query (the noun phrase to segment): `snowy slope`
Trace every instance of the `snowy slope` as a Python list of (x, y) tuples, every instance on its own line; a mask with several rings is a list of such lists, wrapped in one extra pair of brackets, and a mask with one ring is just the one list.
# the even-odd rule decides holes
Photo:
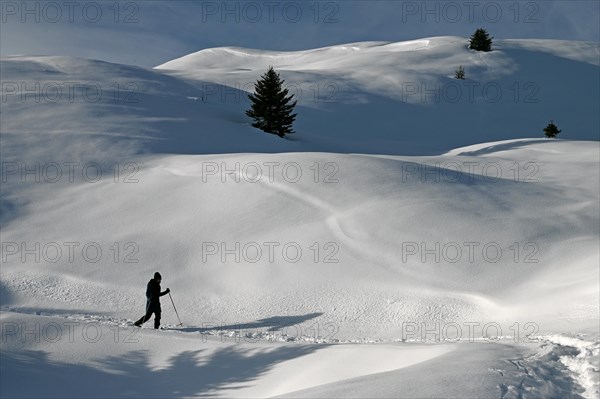
[[(68, 148), (69, 158), (101, 158), (108, 152), (113, 159), (140, 152), (194, 154), (309, 151), (406, 155), (441, 154), (459, 146), (523, 137), (540, 137), (544, 126), (552, 119), (562, 128), (564, 139), (598, 140), (600, 96), (592, 87), (598, 87), (598, 44), (558, 41), (498, 40), (498, 50), (484, 54), (468, 50), (462, 38), (439, 37), (400, 43), (365, 42), (290, 53), (225, 48), (204, 50), (165, 64), (152, 71), (105, 62), (64, 57), (3, 57), (0, 72), (3, 82), (2, 105), (3, 159), (54, 159)], [(249, 107), (246, 93), (269, 64), (279, 69), (300, 102), (295, 141), (284, 141), (268, 137), (252, 128), (243, 112)], [(453, 80), (454, 69), (462, 64), (467, 71), (467, 81)], [(94, 142), (94, 150), (85, 152), (89, 142)]]
[[(594, 357), (574, 356), (583, 340), (555, 335), (540, 343), (523, 346), (508, 342), (493, 344), (483, 342), (431, 345), (394, 343), (361, 345), (351, 344), (327, 345), (257, 341), (248, 338), (216, 337), (173, 331), (134, 330), (129, 327), (74, 318), (66, 319), (1, 312), (2, 325), (18, 328), (3, 334), (1, 372), (4, 383), (0, 386), (2, 397), (45, 397), (50, 392), (59, 397), (246, 397), (381, 397), (406, 398), (475, 397), (479, 398), (512, 397), (576, 398), (597, 396), (597, 381), (587, 362)], [(43, 327), (60, 325), (65, 336), (58, 338), (54, 335), (36, 343), (34, 333), (24, 337), (17, 326), (24, 325), (30, 328), (37, 323)], [(560, 358), (572, 360), (585, 369), (590, 380), (582, 381), (586, 391), (572, 380)], [(72, 329), (69, 338), (67, 325)], [(563, 345), (549, 343), (561, 341)]]
[[(365, 395), (360, 387), (380, 386), (377, 396), (397, 396), (399, 380), (409, 396), (436, 397), (464, 393), (481, 397), (516, 396), (528, 390), (548, 397), (593, 396), (598, 388), (591, 363), (598, 337), (600, 150), (598, 140), (598, 93), (588, 89), (598, 86), (598, 44), (549, 41), (503, 41), (495, 52), (480, 55), (466, 50), (460, 39), (444, 37), (401, 43), (359, 43), (288, 54), (237, 49), (205, 50), (152, 70), (68, 57), (3, 57), (1, 79), (18, 87), (3, 84), (1, 123), (2, 194), (2, 257), (1, 280), (3, 381), (24, 381), (31, 369), (41, 383), (22, 392), (25, 397), (53, 390), (63, 396), (81, 397), (89, 386), (97, 386), (99, 396), (259, 396), (276, 395), (307, 396)], [(281, 140), (253, 130), (244, 116), (243, 92), (226, 91), (223, 99), (216, 84), (252, 81), (270, 64), (281, 70), (286, 79), (304, 85), (333, 81), (339, 88), (339, 102), (301, 100), (297, 140)], [(79, 330), (98, 320), (109, 342), (114, 328), (142, 315), (146, 282), (158, 269), (171, 289), (184, 325), (181, 329), (168, 298), (163, 298), (163, 321), (172, 331), (140, 331), (140, 342), (121, 345), (23, 340), (6, 328), (62, 325), (69, 320), (81, 323)], [(540, 83), (539, 103), (525, 104), (503, 97), (499, 102), (404, 101), (398, 90), (404, 82), (452, 82), (453, 69), (462, 63), (471, 82)], [(476, 344), (410, 346), (440, 338), (485, 341), (497, 332), (505, 338), (490, 350)], [(566, 140), (535, 139), (551, 117), (563, 130)], [(218, 331), (259, 339), (251, 345), (220, 345)], [(465, 390), (452, 392), (428, 379), (425, 370), (436, 370)], [(69, 86), (78, 81), (73, 100), (65, 94), (51, 102), (52, 88)], [(37, 83), (48, 90), (38, 101), (19, 92)], [(458, 365), (468, 361), (477, 378), (466, 382)], [(3, 394), (17, 395), (21, 384), (2, 384)], [(523, 348), (529, 333), (550, 338)], [(147, 376), (174, 383), (139, 386)], [(385, 341), (379, 350), (355, 343)], [(585, 340), (562, 342), (563, 333)], [(485, 323), (496, 323), (500, 330), (483, 330)], [(55, 164), (61, 165), (62, 175), (54, 180)], [(399, 353), (380, 362), (380, 352), (391, 353)], [(74, 178), (70, 181), (67, 165), (74, 165)], [(97, 180), (88, 176), (98, 169), (103, 173)], [(443, 334), (426, 334), (439, 326)], [(317, 361), (322, 371), (309, 370)]]
[[(434, 37), (406, 42), (369, 42), (341, 45), (306, 51), (278, 52), (236, 48), (219, 48), (203, 50), (160, 65), (155, 69), (187, 79), (214, 82), (219, 85), (198, 85), (204, 89), (207, 101), (226, 103), (237, 102), (228, 87), (251, 91), (257, 78), (271, 65), (286, 79), (291, 93), (296, 94), (300, 104), (310, 108), (299, 115), (298, 128), (306, 137), (344, 137), (344, 146), (330, 151), (347, 150), (364, 153), (425, 154), (439, 153), (461, 145), (522, 137), (537, 137), (551, 118), (564, 127), (565, 138), (598, 140), (600, 122), (596, 110), (600, 105), (598, 91), (593, 89), (599, 85), (600, 50), (597, 43), (572, 42), (556, 40), (496, 40), (493, 52), (485, 53), (469, 50), (465, 39), (457, 37)], [(466, 69), (466, 81), (454, 80), (454, 72), (460, 64)]]
[[(2, 268), (2, 283), (8, 291), (17, 295), (15, 302), (23, 306), (46, 306), (105, 311), (131, 318), (131, 309), (143, 308), (143, 284), (158, 269), (177, 296), (183, 314), (195, 322), (245, 323), (276, 316), (302, 316), (338, 326), (338, 338), (400, 338), (402, 322), (428, 323), (473, 320), (532, 321), (552, 329), (571, 322), (587, 326), (597, 323), (598, 269), (598, 143), (536, 140), (504, 143), (504, 151), (492, 151), (493, 142), (484, 155), (446, 155), (438, 157), (403, 157), (321, 154), (257, 154), (218, 156), (156, 156), (140, 158), (136, 184), (108, 180), (62, 186), (38, 185), (26, 193), (36, 200), (27, 207), (27, 213), (3, 229), (3, 240), (16, 243), (57, 242), (99, 243), (105, 254), (99, 262), (92, 265), (79, 255), (72, 262), (65, 255), (53, 264), (17, 253), (8, 257)], [(135, 250), (123, 248), (116, 262), (111, 243), (135, 243), (136, 264), (125, 264), (123, 256)], [(314, 165), (319, 165), (320, 177), (315, 183)], [(296, 165), (284, 174), (285, 165)], [(298, 170), (304, 174), (294, 183)], [(275, 165), (271, 174), (265, 165)]]
[[(284, 397), (411, 397), (435, 398), (453, 396), (492, 398), (502, 395), (509, 397), (524, 394), (534, 397), (579, 397), (578, 392), (590, 397), (571, 380), (557, 357), (574, 353), (571, 346), (532, 345), (525, 347), (510, 344), (468, 343), (437, 345), (399, 344), (347, 345), (284, 344), (227, 338), (220, 342), (212, 337), (173, 332), (158, 332), (121, 327), (115, 340), (115, 325), (99, 324), (72, 319), (66, 322), (58, 318), (27, 316), (2, 313), (2, 321), (6, 326), (15, 323), (72, 324), (72, 341), (35, 342), (32, 335), (23, 341), (19, 333), (4, 334), (2, 362), (0, 368), (3, 378), (10, 382), (0, 387), (3, 397), (32, 397), (47, 396), (49, 391), (60, 397), (100, 396), (107, 397)], [(93, 325), (104, 333), (92, 344), (84, 331)]]

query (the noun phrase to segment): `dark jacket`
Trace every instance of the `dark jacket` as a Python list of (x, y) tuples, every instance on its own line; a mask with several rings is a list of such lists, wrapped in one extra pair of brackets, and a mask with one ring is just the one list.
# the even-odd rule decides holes
[(160, 284), (153, 278), (148, 282), (147, 287), (146, 293), (147, 301), (147, 307), (153, 309), (160, 310), (160, 296), (166, 295), (168, 293), (167, 291), (161, 292), (161, 288)]

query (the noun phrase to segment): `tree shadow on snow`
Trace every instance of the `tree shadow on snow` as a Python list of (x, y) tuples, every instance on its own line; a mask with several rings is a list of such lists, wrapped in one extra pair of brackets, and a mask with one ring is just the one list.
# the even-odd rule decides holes
[(132, 351), (120, 356), (113, 356), (97, 361), (97, 365), (65, 363), (51, 360), (47, 352), (27, 350), (28, 351), (3, 353), (0, 366), (1, 384), (0, 393), (2, 397), (160, 397), (183, 397), (198, 396), (203, 397), (214, 396), (220, 388), (242, 388), (268, 371), (278, 363), (309, 354), (324, 346), (320, 345), (294, 345), (292, 346), (278, 346), (266, 349), (246, 348), (239, 346), (229, 346), (209, 354), (202, 350), (180, 352), (169, 359), (168, 366), (158, 369), (153, 368), (148, 351)]

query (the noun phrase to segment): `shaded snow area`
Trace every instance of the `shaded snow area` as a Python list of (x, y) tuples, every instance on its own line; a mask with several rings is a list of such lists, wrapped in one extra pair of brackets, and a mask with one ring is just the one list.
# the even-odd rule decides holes
[[(46, 396), (49, 391), (57, 397), (99, 396), (106, 397), (296, 397), (301, 398), (344, 397), (434, 398), (443, 397), (512, 398), (597, 398), (598, 346), (580, 339), (557, 336), (540, 338), (527, 344), (517, 343), (510, 339), (462, 341), (451, 343), (415, 343), (385, 342), (365, 344), (347, 343), (311, 343), (289, 337), (285, 340), (258, 338), (240, 330), (232, 333), (212, 334), (196, 329), (167, 326), (166, 330), (138, 329), (121, 320), (90, 316), (64, 315), (60, 317), (9, 312), (2, 312), (3, 342), (2, 376), (9, 384), (2, 384), (2, 397), (29, 397)], [(569, 341), (556, 344), (561, 338)]]
[[(570, 398), (599, 398), (600, 197), (599, 92), (598, 44), (549, 40), (500, 40), (492, 53), (473, 52), (459, 37), (434, 37), (404, 42), (362, 42), (297, 52), (277, 52), (228, 47), (203, 50), (150, 69), (70, 57), (12, 56), (1, 59), (2, 266), (0, 273), (1, 375), (1, 397), (187, 397)], [(271, 64), (298, 94), (296, 136), (286, 140), (253, 129), (243, 111), (248, 108), (246, 93)], [(162, 296), (162, 329), (154, 330), (151, 320), (140, 329), (131, 325), (144, 313), (146, 284), (158, 270), (172, 295)], [(543, 139), (542, 129), (553, 117), (563, 132), (560, 139)], [(465, 82), (452, 77), (459, 64), (468, 72)], [(492, 99), (492, 88), (501, 88), (502, 95)], [(38, 95), (22, 88), (41, 87)]]

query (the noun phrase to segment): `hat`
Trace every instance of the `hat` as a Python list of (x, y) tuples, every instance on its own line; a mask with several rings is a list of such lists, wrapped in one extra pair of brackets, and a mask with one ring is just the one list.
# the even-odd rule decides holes
[(162, 277), (160, 273), (159, 272), (155, 272), (154, 277), (154, 279), (161, 280), (162, 280)]

